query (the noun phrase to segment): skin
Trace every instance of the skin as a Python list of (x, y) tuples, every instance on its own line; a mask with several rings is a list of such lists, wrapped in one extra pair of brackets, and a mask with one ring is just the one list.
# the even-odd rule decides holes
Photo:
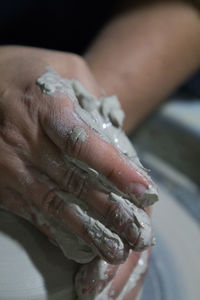
[[(1, 112), (0, 143), (0, 155), (5, 158), (0, 164), (0, 172), (1, 176), (0, 185), (0, 193), (1, 205), (21, 215), (24, 211), (28, 212), (33, 223), (40, 227), (32, 207), (62, 221), (71, 231), (96, 247), (95, 242), (89, 235), (84, 225), (84, 220), (77, 214), (73, 207), (67, 205), (57, 193), (61, 190), (72, 193), (90, 206), (100, 214), (104, 216), (109, 225), (105, 224), (108, 228), (114, 226), (118, 235), (122, 236), (118, 224), (114, 224), (110, 216), (119, 208), (111, 202), (107, 194), (96, 189), (90, 181), (83, 182), (84, 187), (83, 192), (86, 188), (87, 193), (80, 193), (79, 188), (81, 180), (76, 170), (66, 166), (64, 159), (65, 153), (86, 163), (105, 176), (121, 190), (125, 192), (130, 183), (139, 183), (148, 188), (148, 183), (141, 170), (141, 174), (130, 165), (127, 158), (121, 156), (112, 145), (104, 141), (75, 114), (72, 100), (67, 96), (53, 98), (42, 93), (39, 87), (35, 84), (36, 80), (45, 70), (45, 66), (50, 64), (62, 77), (79, 79), (89, 91), (98, 96), (100, 90), (88, 68), (82, 59), (74, 55), (36, 49), (12, 47), (2, 49), (1, 53), (4, 58), (0, 63), (4, 79), (1, 83), (1, 98), (0, 102)], [(127, 255), (127, 246), (124, 242), (124, 249), (118, 250), (111, 241), (111, 245), (107, 242), (105, 249), (100, 247), (98, 251), (102, 253), (102, 257), (110, 263), (118, 264), (124, 261)], [(76, 126), (84, 128), (88, 139), (83, 143), (80, 141), (75, 143), (71, 133)], [(115, 253), (114, 259), (107, 256), (108, 250)], [(51, 234), (45, 226), (45, 231), (49, 237), (53, 238)], [(134, 241), (127, 234), (127, 240)], [(20, 76), (17, 75), (20, 68)]]
[[(117, 94), (121, 102), (121, 104), (126, 114), (124, 129), (129, 132), (137, 127), (153, 109), (191, 75), (200, 67), (200, 26), (199, 11), (191, 5), (180, 1), (158, 1), (154, 4), (155, 1), (147, 1), (144, 6), (131, 7), (123, 12), (117, 14), (105, 27), (88, 50), (85, 57), (98, 82), (108, 94)], [(145, 1), (138, 1), (142, 3)]]
[[(105, 27), (85, 55), (85, 59), (72, 54), (22, 47), (0, 47), (0, 157), (5, 158), (0, 163), (0, 205), (5, 208), (21, 215), (23, 210), (29, 214), (32, 223), (52, 239), (54, 239), (48, 227), (39, 225), (35, 216), (31, 209), (31, 205), (59, 219), (75, 233), (91, 244), (91, 239), (84, 230), (83, 222), (74, 214), (73, 210), (68, 209), (57, 195), (55, 191), (62, 190), (69, 191), (69, 185), (63, 180), (69, 172), (64, 164), (63, 156), (65, 152), (85, 162), (104, 175), (122, 190), (131, 183), (138, 182), (147, 187), (146, 179), (138, 174), (119, 154), (112, 146), (102, 140), (85, 124), (81, 120), (74, 117), (72, 101), (68, 98), (60, 98), (54, 101), (42, 93), (35, 84), (36, 79), (45, 72), (45, 65), (51, 65), (61, 76), (80, 80), (85, 87), (96, 96), (101, 96), (102, 87), (108, 95), (114, 93), (118, 95), (127, 116), (124, 128), (128, 131), (135, 128), (168, 94), (198, 68), (200, 64), (200, 27), (198, 11), (191, 6), (177, 2), (167, 3), (163, 2), (130, 9), (115, 16)], [(109, 216), (113, 209), (105, 194), (101, 196), (90, 183), (88, 199), (82, 198), (102, 214)], [(119, 278), (123, 276), (123, 284), (128, 280), (130, 268), (134, 268), (138, 257), (133, 254), (128, 259), (126, 263), (120, 267), (110, 265), (111, 271), (109, 279), (114, 278), (113, 287), (119, 286)], [(83, 126), (89, 138), (83, 145), (73, 145), (69, 135), (75, 125)], [(126, 244), (123, 253), (116, 252), (116, 258), (110, 262), (104, 253), (102, 257), (112, 264), (121, 263), (130, 246)], [(87, 265), (88, 270), (98, 264), (98, 260)], [(73, 188), (74, 193), (79, 178), (75, 177)], [(83, 286), (91, 288), (89, 279), (85, 281)], [(50, 164), (46, 152), (52, 159), (56, 164)], [(132, 295), (127, 295), (126, 300), (131, 299)], [(119, 267), (118, 276), (114, 276)], [(105, 157), (103, 150), (107, 153)], [(92, 153), (96, 155), (87, 155)]]
[[(85, 54), (86, 59), (99, 84), (103, 87), (106, 93), (111, 94), (117, 94), (126, 115), (124, 126), (125, 131), (129, 132), (137, 127), (153, 109), (157, 107), (161, 102), (200, 67), (200, 22), (199, 11), (189, 3), (184, 3), (180, 1), (139, 1), (143, 4), (133, 8), (132, 2), (128, 1), (131, 5), (126, 9), (120, 11), (103, 29)], [(129, 277), (129, 270), (133, 269), (138, 259), (137, 255), (133, 253), (121, 267), (112, 266), (113, 278), (112, 288), (117, 291), (121, 289)], [(137, 291), (133, 290), (124, 300), (132, 300), (135, 296)], [(116, 277), (115, 275), (116, 269), (118, 272)], [(84, 282), (85, 286), (87, 286), (87, 282)]]

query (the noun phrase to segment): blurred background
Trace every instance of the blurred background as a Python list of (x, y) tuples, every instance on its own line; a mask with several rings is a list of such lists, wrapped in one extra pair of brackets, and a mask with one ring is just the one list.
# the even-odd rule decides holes
[(137, 131), (131, 138), (143, 162), (144, 166), (150, 169), (150, 173), (158, 185), (160, 200), (154, 207), (153, 212), (153, 222), (157, 241), (153, 249), (150, 265), (146, 278), (142, 294), (142, 300), (199, 300), (200, 288), (199, 282), (200, 276), (200, 261), (199, 257), (200, 241), (200, 135), (200, 73), (198, 73), (166, 101)]

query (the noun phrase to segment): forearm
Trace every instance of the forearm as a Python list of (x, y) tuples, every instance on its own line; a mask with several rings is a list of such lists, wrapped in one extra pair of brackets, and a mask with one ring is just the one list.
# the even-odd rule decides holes
[(87, 52), (86, 58), (90, 66), (98, 81), (108, 94), (117, 94), (126, 113), (125, 129), (128, 131), (136, 127), (153, 108), (200, 66), (200, 19), (198, 11), (191, 6), (185, 3), (172, 3), (154, 4), (131, 10), (127, 13), (122, 14), (115, 18), (107, 25)]

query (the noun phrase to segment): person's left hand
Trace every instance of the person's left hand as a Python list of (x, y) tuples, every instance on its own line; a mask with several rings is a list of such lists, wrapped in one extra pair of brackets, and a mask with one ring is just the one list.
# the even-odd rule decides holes
[[(97, 300), (116, 299), (120, 295), (121, 299), (131, 300), (135, 298), (140, 290), (147, 268), (147, 264), (149, 259), (150, 251), (149, 249), (148, 253), (145, 253), (145, 261), (141, 261), (141, 264), (144, 264), (144, 269), (141, 273), (139, 278), (135, 277), (136, 281), (131, 287), (126, 288), (126, 286), (130, 277), (138, 263), (142, 253), (132, 252), (124, 263), (120, 265), (112, 265), (107, 263), (101, 259), (96, 258), (91, 262), (85, 265), (80, 266), (79, 271), (75, 279), (75, 285), (76, 293), (78, 296), (78, 300), (82, 300), (86, 299), (90, 300), (99, 299)], [(125, 293), (122, 292), (125, 286)]]
[[(126, 259), (128, 250), (138, 245), (141, 235), (131, 231), (133, 222), (127, 204), (122, 205), (110, 201), (108, 194), (102, 192), (95, 188), (91, 182), (87, 182), (89, 191), (86, 197), (79, 197), (80, 187), (80, 179), (75, 172), (66, 166), (64, 159), (64, 153), (85, 163), (102, 174), (122, 192), (133, 194), (141, 201), (144, 190), (148, 190), (152, 182), (145, 174), (132, 165), (127, 157), (121, 155), (113, 145), (105, 141), (80, 118), (75, 114), (73, 104), (70, 97), (54, 98), (44, 95), (36, 84), (36, 79), (44, 73), (46, 65), (51, 65), (62, 76), (66, 78), (76, 78), (93, 94), (99, 97), (100, 89), (84, 60), (72, 54), (67, 54), (37, 49), (10, 47), (0, 49), (0, 72), (1, 76), (0, 93), (0, 153), (3, 158), (0, 164), (0, 206), (25, 217), (50, 238), (55, 241), (56, 239), (49, 226), (39, 222), (33, 208), (53, 218), (62, 225), (94, 248), (101, 257), (111, 264), (120, 264)], [(72, 193), (82, 201), (84, 201), (106, 219), (105, 226), (110, 235), (108, 239), (102, 229), (98, 244), (93, 235), (89, 235), (84, 221), (69, 204), (65, 202), (56, 195), (61, 191)], [(87, 140), (83, 144), (72, 139), (72, 132), (76, 125), (82, 126), (87, 134)], [(122, 248), (112, 238), (112, 231), (122, 243)], [(114, 276), (117, 268), (110, 266), (110, 278)], [(120, 223), (113, 217), (120, 213), (122, 222)], [(97, 282), (101, 283), (101, 279), (97, 277)], [(90, 269), (92, 263), (86, 267)], [(107, 285), (107, 280), (103, 283)]]

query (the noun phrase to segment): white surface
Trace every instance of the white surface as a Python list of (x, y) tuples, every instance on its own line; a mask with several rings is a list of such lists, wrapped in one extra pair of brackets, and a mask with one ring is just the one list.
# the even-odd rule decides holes
[(0, 300), (69, 300), (74, 299), (74, 294), (72, 282), (74, 273), (77, 265), (73, 262), (66, 259), (62, 253), (55, 246), (50, 244), (48, 240), (28, 223), (14, 216), (0, 210)]
[(187, 128), (192, 130), (199, 135), (200, 135), (200, 103), (199, 99), (198, 99), (191, 101), (183, 101), (179, 100), (174, 100), (173, 102), (169, 102), (162, 106), (161, 113), (164, 116), (176, 122), (177, 122)]
[(181, 284), (186, 294), (184, 299), (193, 300), (198, 300), (200, 293), (200, 261), (199, 257), (200, 253), (200, 228), (196, 222), (176, 201), (168, 192), (164, 187), (160, 186), (159, 188), (160, 192), (160, 200), (155, 206), (153, 212), (153, 220), (154, 226), (159, 233), (162, 237), (173, 256), (173, 260), (175, 260), (175, 264), (177, 271), (177, 275), (180, 275)]

